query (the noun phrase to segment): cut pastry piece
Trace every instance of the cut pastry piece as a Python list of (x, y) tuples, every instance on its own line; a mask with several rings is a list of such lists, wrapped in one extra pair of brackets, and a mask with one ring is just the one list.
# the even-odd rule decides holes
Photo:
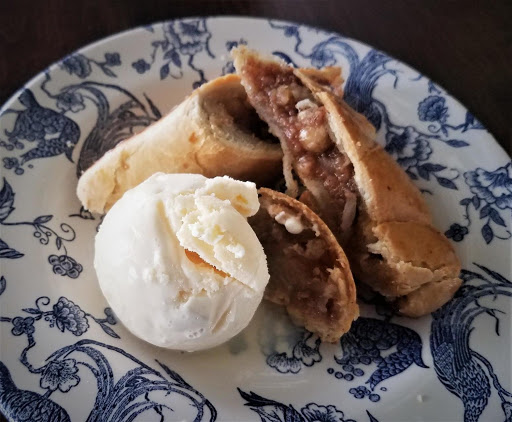
[(265, 298), (273, 302), (284, 306), (294, 322), (319, 335), (321, 339), (330, 342), (336, 341), (350, 329), (351, 324), (359, 315), (354, 282), (346, 256), (330, 230), (320, 218), (304, 204), (284, 194), (265, 188), (260, 188), (260, 211), (248, 220), (263, 246), (267, 259), (270, 276), (270, 280), (265, 291)]
[(229, 75), (214, 80), (200, 87), (167, 115), (138, 134), (120, 143), (84, 172), (78, 181), (77, 194), (86, 210), (104, 213), (129, 189), (137, 185), (155, 173), (198, 173), (210, 177), (225, 175), (241, 180), (249, 180), (261, 184), (271, 181), (281, 173), (282, 152), (277, 140), (269, 134), (267, 125), (261, 121), (247, 100), (247, 96), (237, 75)]
[[(375, 142), (375, 130), (365, 117), (349, 107), (329, 81), (317, 76), (319, 71), (314, 72), (308, 69), (295, 69), (278, 60), (263, 57), (243, 46), (232, 50), (235, 67), (248, 94), (249, 100), (263, 120), (267, 122), (271, 132), (279, 138), (284, 152), (283, 164), (290, 195), (297, 196), (299, 192), (293, 181), (292, 169), (307, 190), (301, 194), (300, 199), (309, 205), (326, 223), (346, 250), (356, 278), (392, 301), (407, 295), (409, 299), (401, 299), (397, 302), (403, 315), (417, 316), (429, 312), (447, 302), (461, 283), (459, 277), (460, 263), (447, 239), (431, 226), (431, 216), (420, 192), (401, 168), (385, 150)], [(433, 291), (439, 287), (445, 293), (431, 296), (421, 295), (423, 302), (432, 299), (430, 303), (419, 304), (419, 291), (414, 301), (409, 295), (428, 284)], [(429, 238), (427, 243), (420, 238), (404, 247), (398, 247), (396, 241), (401, 241), (415, 231)], [(408, 248), (414, 249), (414, 263), (410, 260)], [(388, 253), (381, 253), (378, 249), (384, 245), (389, 247)], [(433, 253), (436, 249), (443, 251), (444, 255)]]
[[(338, 148), (332, 140), (325, 107), (316, 99), (313, 92), (299, 79), (297, 71), (282, 62), (264, 58), (245, 48), (239, 48), (233, 51), (235, 67), (248, 94), (249, 100), (263, 120), (267, 122), (272, 133), (279, 138), (285, 155), (284, 162), (290, 162), (293, 169), (307, 189), (312, 193), (313, 202), (307, 203), (319, 212), (338, 239), (343, 239), (347, 237), (356, 212), (356, 187), (353, 176), (353, 167), (349, 159)], [(304, 70), (300, 75), (309, 80), (320, 90), (340, 92), (340, 89), (332, 89), (331, 81), (321, 79), (318, 71)], [(294, 196), (298, 193), (291, 181), (291, 169), (285, 166), (284, 170), (289, 189), (288, 193)]]

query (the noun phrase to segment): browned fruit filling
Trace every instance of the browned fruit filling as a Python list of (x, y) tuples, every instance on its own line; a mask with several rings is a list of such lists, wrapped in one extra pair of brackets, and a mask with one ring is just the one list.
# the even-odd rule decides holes
[(278, 64), (257, 62), (249, 58), (243, 68), (243, 75), (250, 83), (249, 99), (270, 127), (285, 143), (293, 159), (295, 171), (310, 189), (314, 184), (315, 196), (318, 201), (317, 208), (321, 216), (333, 230), (338, 238), (345, 238), (355, 218), (357, 206), (356, 186), (353, 179), (354, 173), (352, 164), (334, 143), (329, 132), (324, 106), (317, 103), (311, 93), (293, 73), (292, 69), (284, 68)]
[(353, 312), (355, 304), (347, 307), (347, 295), (344, 284), (340, 289), (340, 280), (344, 279), (336, 253), (326, 239), (318, 233), (318, 228), (304, 217), (304, 213), (264, 196), (260, 200), (261, 206), (259, 212), (249, 220), (264, 248), (267, 258), (271, 279), (265, 291), (265, 298), (275, 303), (285, 306), (295, 323), (305, 326), (308, 330), (318, 333), (324, 340), (335, 341), (347, 330), (354, 315), (349, 316), (348, 326), (346, 326), (347, 313)]

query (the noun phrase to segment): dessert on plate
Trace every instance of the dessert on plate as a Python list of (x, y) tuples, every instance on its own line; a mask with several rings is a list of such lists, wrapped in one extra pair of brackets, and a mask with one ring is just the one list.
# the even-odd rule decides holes
[(249, 100), (263, 120), (268, 123), (271, 132), (279, 138), (284, 152), (284, 173), (290, 195), (299, 197), (323, 219), (336, 236), (347, 255), (356, 280), (365, 284), (394, 303), (401, 314), (416, 317), (430, 313), (451, 299), (461, 284), (459, 277), (461, 265), (448, 239), (433, 226), (429, 210), (419, 190), (394, 160), (375, 140), (375, 130), (364, 116), (350, 108), (339, 95), (340, 87), (321, 71), (308, 69), (295, 69), (274, 58), (267, 58), (242, 46), (232, 51), (235, 67), (247, 92)]
[[(422, 195), (403, 170), (375, 140), (376, 133), (372, 125), (343, 101), (341, 69), (335, 66), (322, 69), (296, 69), (273, 57), (266, 57), (242, 46), (232, 50), (237, 75), (222, 76), (201, 86), (163, 118), (140, 133), (118, 144), (81, 175), (76, 192), (86, 209), (107, 214), (96, 238), (95, 266), (103, 293), (130, 331), (153, 344), (181, 350), (198, 350), (222, 343), (243, 329), (250, 321), (262, 297), (285, 307), (293, 321), (332, 343), (345, 333), (359, 313), (356, 297), (356, 284), (383, 296), (401, 315), (417, 317), (430, 313), (451, 299), (460, 285), (460, 263), (448, 239), (436, 229)], [(284, 178), (287, 193), (271, 190)]]
[(259, 241), (247, 221), (247, 217), (255, 214), (259, 207), (257, 191), (254, 183), (237, 181), (227, 177), (208, 178), (195, 174), (169, 174), (157, 173), (125, 194), (107, 213), (96, 237), (94, 264), (100, 286), (108, 302), (118, 317), (133, 334), (155, 345), (172, 349), (192, 351), (213, 347), (228, 340), (248, 325), (261, 301), (269, 278), (265, 255)]
[(318, 334), (323, 341), (336, 342), (349, 329), (352, 323), (359, 315), (359, 309), (356, 300), (356, 289), (347, 258), (344, 252), (327, 226), (315, 213), (304, 204), (282, 193), (261, 187), (260, 191), (260, 210), (248, 220), (260, 240), (266, 254), (271, 281), (265, 290), (265, 298), (272, 302), (284, 306), (293, 321), (298, 325)]

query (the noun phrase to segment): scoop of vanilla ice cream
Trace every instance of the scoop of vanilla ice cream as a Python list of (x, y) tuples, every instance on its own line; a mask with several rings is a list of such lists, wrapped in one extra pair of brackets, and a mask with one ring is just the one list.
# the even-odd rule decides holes
[(169, 174), (157, 173), (125, 194), (106, 215), (96, 237), (94, 264), (101, 289), (110, 305), (119, 318), (131, 332), (152, 344), (173, 349), (192, 351), (213, 347), (228, 340), (247, 326), (260, 302), (269, 277), (265, 255), (262, 247), (246, 218), (254, 215), (260, 207), (256, 187), (253, 183), (237, 181), (227, 177), (206, 178), (195, 174)]

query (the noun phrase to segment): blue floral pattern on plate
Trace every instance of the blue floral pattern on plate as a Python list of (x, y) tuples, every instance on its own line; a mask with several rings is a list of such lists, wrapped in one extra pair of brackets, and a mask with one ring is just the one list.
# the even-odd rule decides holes
[[(53, 219), (53, 215), (45, 215), (37, 217), (32, 221), (22, 222), (7, 222), (6, 220), (14, 209), (14, 199), (15, 195), (10, 184), (4, 179), (2, 188), (0, 191), (0, 226), (30, 226), (33, 230), (33, 236), (43, 245), (49, 245), (51, 236), (55, 238), (55, 244), (57, 251), (63, 250), (63, 254), (57, 255), (53, 254), (48, 257), (48, 261), (52, 268), (54, 273), (62, 276), (66, 276), (74, 279), (78, 278), (83, 268), (78, 262), (67, 254), (67, 249), (64, 242), (71, 242), (75, 240), (76, 234), (73, 228), (66, 223), (60, 224), (60, 234), (46, 224)], [(0, 258), (16, 259), (23, 257), (24, 254), (8, 246), (5, 242), (0, 239)]]
[(208, 29), (206, 19), (186, 19), (171, 21), (163, 24), (163, 31), (164, 37), (151, 42), (152, 51), (149, 62), (142, 58), (132, 63), (132, 67), (140, 74), (149, 71), (157, 59), (157, 54), (161, 51), (163, 64), (160, 65), (159, 71), (160, 79), (165, 79), (169, 76), (175, 79), (180, 79), (183, 75), (183, 64), (182, 60), (186, 58), (188, 67), (199, 75), (199, 79), (193, 83), (193, 88), (196, 88), (207, 81), (205, 78), (204, 71), (194, 65), (194, 61), (195, 55), (204, 51), (212, 58), (215, 58), (210, 49), (209, 45), (209, 41), (212, 35)]
[[(465, 208), (464, 218), (466, 223), (453, 223), (445, 233), (446, 236), (458, 242), (462, 241), (469, 232), (469, 228), (474, 217), (470, 217), (470, 211), (478, 212), (479, 219), (484, 222), (480, 230), (483, 238), (487, 244), (491, 243), (494, 238), (505, 240), (510, 239), (512, 235), (510, 229), (511, 225), (512, 207), (512, 162), (493, 171), (489, 171), (479, 168), (464, 173), (465, 181), (473, 195), (465, 198), (458, 203)], [(496, 234), (496, 230), (499, 230), (500, 234)]]
[[(88, 369), (96, 379), (98, 388), (94, 405), (87, 420), (131, 420), (145, 412), (153, 411), (163, 420), (165, 416), (175, 411), (165, 403), (165, 397), (172, 394), (182, 396), (194, 409), (194, 420), (216, 420), (216, 411), (213, 405), (179, 375), (164, 364), (157, 362), (163, 371), (162, 373), (142, 363), (138, 359), (119, 348), (93, 340), (82, 340), (57, 350), (48, 358), (43, 366), (37, 367), (30, 363), (27, 353), (38, 344), (35, 339), (36, 323), (43, 320), (47, 322), (50, 328), (55, 327), (62, 332), (68, 332), (77, 337), (83, 336), (90, 329), (89, 318), (101, 327), (105, 333), (114, 338), (119, 339), (119, 335), (110, 327), (117, 322), (110, 308), (104, 308), (105, 318), (98, 318), (84, 311), (72, 301), (64, 297), (60, 297), (50, 310), (44, 310), (50, 303), (50, 297), (40, 297), (35, 302), (35, 307), (22, 309), (24, 313), (32, 316), (0, 317), (0, 322), (12, 324), (11, 334), (15, 336), (26, 336), (28, 344), (20, 354), (20, 361), (31, 374), (40, 376), (39, 387), (47, 392), (42, 394), (17, 388), (7, 367), (0, 360), (0, 405), (6, 416), (16, 420), (26, 420), (27, 415), (33, 420), (48, 421), (53, 420), (66, 421), (71, 420), (66, 410), (50, 399), (51, 395), (57, 392), (66, 393), (80, 385), (80, 368)], [(110, 364), (101, 349), (113, 351), (133, 362), (137, 366), (128, 371), (116, 381)], [(166, 394), (159, 396), (158, 391)]]
[[(2, 360), (0, 364), (0, 409), (12, 420), (177, 420), (246, 420), (249, 415), (264, 421), (378, 421), (408, 419), (398, 408), (389, 413), (388, 403), (411, 396), (416, 417), (428, 420), (441, 408), (445, 419), (472, 421), (512, 419), (512, 387), (504, 375), (510, 355), (510, 304), (510, 267), (512, 212), (512, 163), (478, 121), (438, 85), (385, 54), (338, 35), (290, 23), (239, 18), (191, 18), (157, 24), (131, 31), (71, 54), (24, 86), (0, 112), (0, 165), (3, 171), (0, 192), (0, 285)], [(81, 208), (74, 194), (77, 177), (112, 147), (157, 120), (191, 89), (234, 70), (228, 51), (241, 43), (275, 55), (295, 66), (343, 65), (345, 101), (368, 118), (377, 130), (377, 139), (421, 189), (435, 212), (436, 222), (456, 246), (463, 262), (464, 285), (454, 299), (430, 317), (418, 321), (401, 319), (381, 306), (368, 306), (347, 335), (334, 345), (322, 344), (316, 336), (270, 314), (261, 313), (249, 328), (225, 347), (201, 356), (164, 352), (136, 342), (117, 322), (95, 283), (91, 253), (92, 241), (101, 218)], [(433, 402), (417, 403), (415, 395), (424, 395), (414, 378), (425, 378)], [(495, 331), (483, 329), (491, 318)], [(68, 399), (77, 392), (83, 400)], [(33, 307), (25, 307), (39, 295)], [(287, 398), (293, 385), (293, 400)]]
[[(243, 399), (247, 402), (244, 404), (259, 415), (261, 422), (286, 422), (290, 421), (297, 422), (356, 422), (355, 420), (346, 418), (344, 412), (333, 405), (319, 405), (315, 403), (309, 403), (298, 411), (291, 405), (287, 405), (271, 400), (264, 398), (253, 392), (248, 393), (243, 391), (239, 388), (238, 390)], [(368, 410), (366, 412), (370, 422), (379, 422)]]
[(115, 52), (105, 52), (103, 61), (98, 61), (87, 57), (82, 54), (78, 53), (71, 55), (62, 60), (60, 67), (70, 74), (75, 75), (82, 79), (86, 78), (91, 74), (93, 65), (95, 65), (106, 75), (110, 77), (118, 77), (110, 68), (112, 67), (121, 66), (121, 59), (119, 53)]

